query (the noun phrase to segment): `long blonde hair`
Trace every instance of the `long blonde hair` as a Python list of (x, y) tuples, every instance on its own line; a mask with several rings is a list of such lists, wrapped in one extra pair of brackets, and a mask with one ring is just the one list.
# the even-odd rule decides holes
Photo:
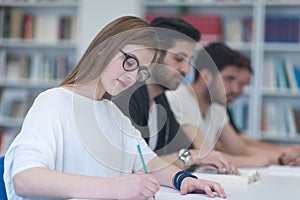
[(98, 33), (89, 46), (79, 61), (67, 77), (63, 81), (60, 85), (61, 86), (73, 84), (83, 84), (96, 79), (102, 72), (107, 65), (116, 54), (118, 50), (122, 48), (128, 44), (140, 45), (155, 49), (153, 50), (156, 52), (154, 58), (155, 60), (157, 53), (158, 39), (154, 30), (150, 27), (148, 23), (141, 19), (137, 17), (131, 16), (123, 16), (113, 21), (107, 25)]

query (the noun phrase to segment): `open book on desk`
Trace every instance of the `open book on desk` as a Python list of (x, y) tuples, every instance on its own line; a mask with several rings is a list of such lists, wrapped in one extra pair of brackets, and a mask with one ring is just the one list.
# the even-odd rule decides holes
[(226, 174), (208, 173), (204, 173), (206, 172), (202, 170), (198, 170), (193, 173), (196, 176), (200, 179), (203, 179), (217, 182), (221, 184), (229, 184), (233, 185), (246, 186), (250, 184), (259, 180), (260, 180), (260, 174), (255, 170), (242, 169), (238, 171), (240, 171), (241, 175), (230, 174)]
[[(163, 186), (161, 186), (159, 190), (155, 195), (155, 200), (227, 200), (216, 196), (215, 198), (208, 197), (206, 194), (194, 193), (183, 195), (180, 194), (180, 191), (179, 191), (175, 189)], [(151, 198), (148, 200), (152, 200)]]

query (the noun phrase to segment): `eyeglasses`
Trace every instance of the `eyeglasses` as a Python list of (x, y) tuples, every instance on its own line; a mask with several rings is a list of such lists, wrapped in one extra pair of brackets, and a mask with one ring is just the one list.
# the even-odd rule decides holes
[(141, 82), (142, 82), (150, 78), (150, 73), (147, 69), (146, 67), (142, 66), (139, 65), (139, 62), (137, 58), (124, 52), (123, 50), (119, 49), (119, 50), (125, 57), (122, 65), (124, 70), (128, 72), (130, 72), (134, 71), (138, 69), (138, 75), (137, 80)]

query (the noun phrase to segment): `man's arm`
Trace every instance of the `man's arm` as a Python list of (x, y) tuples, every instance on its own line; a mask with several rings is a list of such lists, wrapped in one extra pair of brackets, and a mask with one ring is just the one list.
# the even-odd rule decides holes
[(223, 151), (232, 155), (251, 155), (256, 152), (255, 151), (254, 149), (254, 153), (252, 147), (251, 149), (251, 144), (249, 144), (241, 137), (237, 134), (236, 133), (234, 129), (229, 122), (223, 128), (220, 136), (219, 141)]
[[(181, 127), (183, 131), (192, 143), (195, 148), (190, 150), (192, 154), (192, 163), (196, 165), (201, 167), (202, 166), (208, 165), (216, 167), (219, 173), (224, 173), (223, 171), (224, 167), (226, 169), (226, 173), (230, 173), (239, 174), (239, 173), (234, 164), (233, 164), (224, 157), (223, 153), (214, 150), (214, 143), (210, 146), (207, 145), (207, 141), (204, 139), (202, 134), (197, 126), (190, 124), (189, 125), (185, 125), (181, 126)], [(217, 137), (216, 140), (218, 139)]]
[(268, 161), (269, 163), (267, 164), (278, 164), (278, 159), (282, 153), (281, 151), (271, 148), (273, 149), (267, 148), (261, 148), (258, 146), (256, 146), (256, 143), (248, 142), (248, 140), (246, 140), (244, 136), (238, 135), (232, 127), (230, 123), (228, 123), (224, 128), (221, 135), (220, 139), (220, 143), (222, 147), (223, 150), (228, 153), (234, 155), (240, 155), (238, 156), (244, 155), (253, 157), (254, 159), (258, 159), (259, 163), (264, 163)]
[[(235, 152), (236, 155), (231, 154), (225, 152), (223, 148), (221, 152), (214, 150), (213, 151), (214, 145), (209, 148), (205, 145), (205, 142), (201, 133), (197, 126), (191, 125), (186, 125), (182, 127), (184, 128), (183, 129), (188, 136), (193, 136), (189, 138), (194, 138), (193, 143), (194, 147), (199, 148), (201, 153), (197, 154), (202, 156), (200, 157), (206, 159), (204, 158), (210, 159), (215, 153), (219, 153), (222, 155), (216, 155), (216, 158), (218, 158), (222, 160), (227, 160), (229, 167), (229, 168), (233, 166), (238, 167), (255, 167), (264, 166), (268, 165), (270, 161), (269, 161), (268, 157), (264, 154), (251, 155), (251, 152), (249, 152), (249, 155), (240, 155), (239, 153)], [(240, 142), (240, 138), (239, 140), (237, 137), (235, 142)], [(216, 138), (216, 142), (218, 142), (220, 138)], [(235, 150), (234, 145), (232, 149), (233, 152)], [(207, 156), (206, 158), (205, 154), (209, 155), (211, 154), (212, 156)], [(195, 136), (194, 134), (196, 130), (197, 134)], [(211, 151), (211, 153), (207, 154), (208, 151)], [(242, 146), (237, 147), (242, 149)]]

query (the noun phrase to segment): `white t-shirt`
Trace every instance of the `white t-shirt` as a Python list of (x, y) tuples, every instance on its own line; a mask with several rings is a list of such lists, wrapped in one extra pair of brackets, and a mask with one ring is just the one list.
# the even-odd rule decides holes
[(191, 91), (188, 86), (181, 85), (177, 90), (173, 91), (168, 91), (166, 94), (172, 110), (177, 119), (181, 126), (188, 125), (193, 125), (198, 127), (203, 135), (203, 137), (206, 142), (206, 146), (212, 148), (215, 144), (220, 135), (222, 130), (227, 123), (228, 125), (228, 116), (225, 107), (221, 105), (216, 103), (212, 103), (212, 104), (205, 115), (205, 117), (202, 116), (198, 102), (196, 97)]
[(18, 197), (14, 190), (12, 179), (18, 173), (24, 170), (35, 167), (43, 167), (62, 172), (82, 175), (104, 177), (119, 177), (142, 169), (142, 164), (137, 151), (137, 144), (140, 144), (146, 164), (157, 155), (148, 147), (144, 140), (141, 136), (139, 131), (132, 126), (130, 120), (110, 101), (105, 100), (101, 101), (96, 101), (82, 96), (62, 88), (54, 88), (41, 93), (36, 99), (33, 105), (29, 111), (24, 121), (21, 131), (11, 145), (8, 150), (5, 156), (5, 167), (4, 178), (8, 199), (20, 200), (25, 198)]

